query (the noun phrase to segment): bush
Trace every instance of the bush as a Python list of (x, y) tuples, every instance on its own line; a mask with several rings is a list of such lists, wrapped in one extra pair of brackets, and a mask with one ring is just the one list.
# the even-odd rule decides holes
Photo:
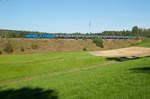
[(22, 46), (20, 49), (21, 52), (24, 52), (24, 48)]
[(93, 39), (93, 43), (97, 44), (95, 45), (102, 48), (104, 48), (103, 41), (101, 38), (95, 38), (97, 39)]
[(37, 49), (39, 47), (35, 44), (32, 44), (32, 49)]
[(87, 48), (84, 48), (81, 50), (86, 51), (87, 51)]
[(9, 43), (7, 43), (5, 48), (4, 49), (5, 52), (8, 53), (12, 53), (14, 51), (12, 45)]
[(82, 40), (86, 40), (88, 39), (82, 38)]
[(0, 49), (0, 54), (1, 56), (2, 52)]
[(75, 40), (78, 40), (78, 38), (75, 38)]

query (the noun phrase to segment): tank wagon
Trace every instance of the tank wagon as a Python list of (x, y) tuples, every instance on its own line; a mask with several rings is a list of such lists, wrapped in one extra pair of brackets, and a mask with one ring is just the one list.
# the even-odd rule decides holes
[[(27, 33), (26, 38), (52, 38), (57, 39), (55, 38), (66, 39), (93, 39), (97, 38), (108, 39), (133, 39), (138, 38), (135, 36), (111, 36), (97, 35), (59, 35), (55, 34), (57, 35), (48, 34), (44, 34), (40, 35), (36, 34), (28, 34)], [(138, 37), (140, 38), (145, 38), (143, 37)]]

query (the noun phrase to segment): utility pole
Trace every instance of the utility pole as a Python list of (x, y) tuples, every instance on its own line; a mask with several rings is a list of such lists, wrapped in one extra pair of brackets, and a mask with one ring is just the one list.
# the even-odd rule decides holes
[(92, 23), (93, 22), (89, 21), (89, 33), (91, 33), (91, 29)]

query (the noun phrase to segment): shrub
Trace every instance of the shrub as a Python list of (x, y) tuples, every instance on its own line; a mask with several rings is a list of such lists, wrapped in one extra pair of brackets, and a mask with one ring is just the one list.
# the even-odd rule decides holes
[(32, 44), (32, 49), (37, 49), (39, 47), (35, 44)]
[(24, 47), (21, 47), (20, 50), (22, 52), (24, 52)]
[(0, 49), (0, 54), (1, 56), (2, 52)]
[(78, 38), (75, 38), (75, 40), (78, 40)]
[(14, 51), (12, 45), (9, 43), (7, 43), (5, 48), (4, 49), (5, 52), (8, 53), (12, 53)]
[(93, 39), (93, 43), (97, 44), (95, 45), (102, 48), (104, 48), (103, 41), (101, 38), (95, 38), (97, 39)]
[(84, 38), (82, 38), (82, 40), (87, 40)]
[(86, 51), (87, 51), (87, 48), (84, 48), (81, 50)]

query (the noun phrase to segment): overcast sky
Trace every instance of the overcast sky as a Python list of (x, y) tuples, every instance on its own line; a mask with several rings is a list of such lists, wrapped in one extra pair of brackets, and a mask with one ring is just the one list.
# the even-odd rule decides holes
[(125, 30), (133, 28), (131, 27), (135, 25), (136, 25), (143, 28), (150, 28), (150, 0), (0, 0), (0, 28), (3, 29), (24, 30), (36, 31), (51, 32), (49, 33), (56, 32), (89, 32), (89, 23), (91, 20), (91, 32), (101, 32), (107, 30), (121, 30), (125, 29)]

